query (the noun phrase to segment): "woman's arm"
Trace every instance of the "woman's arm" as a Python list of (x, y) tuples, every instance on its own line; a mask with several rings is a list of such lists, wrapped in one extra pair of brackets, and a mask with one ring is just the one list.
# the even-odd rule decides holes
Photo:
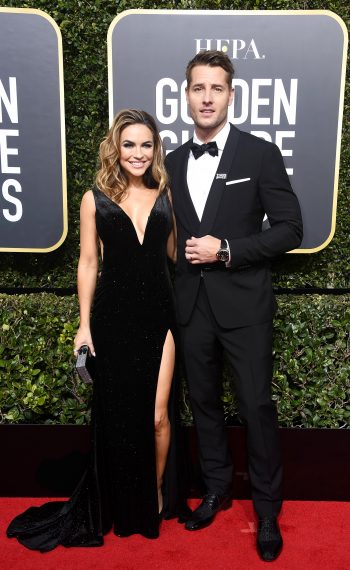
[(81, 204), (80, 213), (80, 254), (77, 279), (78, 283), (78, 294), (80, 310), (80, 325), (75, 338), (74, 345), (75, 350), (79, 349), (82, 345), (87, 344), (92, 354), (96, 355), (92, 341), (90, 329), (90, 314), (92, 302), (95, 290), (98, 267), (98, 238), (95, 219), (95, 204), (92, 191), (89, 191), (84, 194)]

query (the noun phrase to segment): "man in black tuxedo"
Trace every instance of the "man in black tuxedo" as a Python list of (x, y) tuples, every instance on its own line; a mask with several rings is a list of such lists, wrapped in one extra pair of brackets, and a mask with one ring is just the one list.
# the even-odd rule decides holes
[[(211, 523), (218, 511), (231, 506), (232, 467), (225, 430), (221, 393), (221, 351), (226, 351), (232, 364), (240, 415), (247, 426), (249, 471), (254, 505), (258, 518), (257, 547), (264, 560), (274, 560), (281, 550), (282, 540), (277, 520), (281, 505), (281, 487), (282, 469), (276, 410), (271, 398), (272, 358), (272, 319), (276, 309), (269, 266), (270, 259), (299, 246), (302, 238), (302, 222), (298, 201), (291, 187), (280, 152), (276, 145), (240, 131), (227, 121), (228, 109), (233, 99), (232, 79), (234, 71), (230, 59), (219, 51), (202, 51), (187, 65), (187, 101), (195, 126), (194, 137), (169, 155), (166, 159), (177, 225), (178, 251), (175, 288), (183, 358), (195, 423), (198, 436), (201, 468), (207, 493), (185, 526), (189, 530), (197, 530)], [(262, 223), (266, 213), (271, 227), (262, 232)]]

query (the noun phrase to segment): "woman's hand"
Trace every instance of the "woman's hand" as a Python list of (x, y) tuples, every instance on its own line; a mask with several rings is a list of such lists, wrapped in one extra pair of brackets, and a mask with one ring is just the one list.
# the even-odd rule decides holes
[(89, 328), (85, 328), (79, 327), (79, 328), (75, 337), (74, 342), (74, 354), (76, 355), (81, 346), (86, 345), (87, 345), (89, 349), (91, 354), (96, 357), (95, 351), (92, 340), (91, 333)]

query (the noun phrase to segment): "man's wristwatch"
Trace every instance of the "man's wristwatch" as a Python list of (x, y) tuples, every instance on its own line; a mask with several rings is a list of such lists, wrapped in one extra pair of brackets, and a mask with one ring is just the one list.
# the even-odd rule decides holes
[(227, 241), (228, 240), (225, 239), (221, 240), (221, 245), (219, 250), (217, 251), (216, 256), (218, 260), (227, 263), (230, 259), (230, 254)]

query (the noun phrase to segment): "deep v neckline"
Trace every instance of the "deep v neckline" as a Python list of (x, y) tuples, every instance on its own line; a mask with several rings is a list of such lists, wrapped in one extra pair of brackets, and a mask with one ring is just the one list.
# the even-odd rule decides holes
[(113, 201), (110, 197), (105, 194), (105, 195), (109, 200), (111, 202), (120, 210), (129, 221), (133, 229), (134, 233), (135, 236), (140, 247), (142, 247), (145, 241), (147, 231), (149, 223), (149, 220), (154, 209), (156, 205), (157, 201), (160, 196), (160, 194), (158, 194), (151, 209), (147, 218), (147, 220), (143, 233), (143, 238), (142, 243), (140, 240), (135, 226), (131, 218), (123, 208), (117, 203)]

